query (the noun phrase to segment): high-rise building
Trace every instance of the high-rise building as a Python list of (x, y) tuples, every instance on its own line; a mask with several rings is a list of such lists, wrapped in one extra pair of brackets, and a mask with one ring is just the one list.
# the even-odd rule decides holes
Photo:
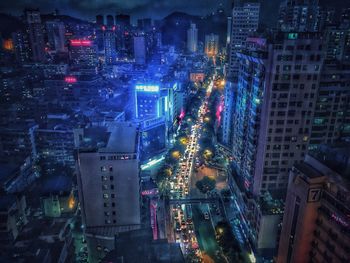
[(17, 31), (13, 33), (12, 34), (12, 39), (13, 39), (15, 55), (17, 63), (22, 64), (26, 63), (30, 61), (30, 47), (27, 35), (23, 32), (21, 31)]
[(230, 42), (230, 52), (228, 70), (227, 74), (229, 78), (236, 79), (238, 71), (238, 62), (237, 58), (236, 53), (243, 48), (244, 48), (245, 44), (246, 38), (255, 32), (258, 28), (259, 23), (260, 3), (244, 3), (246, 4), (234, 6), (232, 12), (232, 20)]
[(317, 31), (319, 14), (319, 8), (318, 4), (319, 0), (285, 0), (280, 6), (278, 25), (279, 25), (279, 29), (285, 32), (313, 32)]
[(191, 22), (190, 27), (187, 31), (187, 48), (188, 52), (197, 52), (198, 46), (198, 29), (196, 28), (196, 24), (192, 23)]
[(26, 22), (28, 30), (29, 40), (31, 51), (31, 59), (35, 62), (41, 62), (45, 60), (45, 45), (42, 25), (41, 23), (41, 19), (39, 10), (31, 10), (27, 9), (26, 11), (25, 9), (25, 14)]
[(136, 119), (144, 119), (160, 117), (161, 115), (161, 108), (160, 91), (160, 87), (157, 85), (135, 85), (134, 92), (135, 114)]
[[(79, 142), (79, 149), (77, 156), (78, 187), (85, 234), (87, 242), (89, 254), (89, 262), (98, 262), (111, 250), (115, 248), (115, 234), (140, 228), (140, 207), (139, 164), (138, 150), (139, 144), (139, 136), (137, 127), (129, 123), (117, 123), (108, 131), (104, 128), (99, 128), (80, 130), (76, 130), (76, 137)], [(84, 140), (84, 138), (89, 138), (89, 140)]]
[(104, 25), (104, 16), (102, 15), (97, 15), (96, 18), (96, 23), (99, 27), (100, 26)]
[(321, 77), (318, 91), (316, 104), (312, 126), (312, 129), (309, 148), (312, 149), (316, 147), (320, 144), (335, 142), (342, 138), (350, 137), (350, 90), (349, 86), (350, 74), (350, 66), (346, 64), (341, 64), (337, 63), (335, 64), (325, 64), (322, 69)]
[(141, 122), (140, 127), (140, 160), (142, 163), (146, 163), (154, 157), (158, 156), (166, 151), (166, 131), (167, 133), (165, 118), (161, 117), (159, 118), (153, 118), (147, 119)]
[(65, 42), (65, 27), (63, 22), (57, 21), (47, 21), (46, 24), (46, 28), (48, 37), (48, 41), (50, 46), (50, 49), (55, 51), (58, 52), (62, 52), (66, 51)]
[(116, 24), (119, 28), (120, 28), (124, 30), (129, 28), (130, 26), (130, 15), (123, 14), (120, 14), (116, 15), (116, 20), (115, 18)]
[(107, 27), (113, 27), (115, 25), (114, 22), (114, 17), (111, 15), (107, 15), (106, 19), (106, 23)]
[(349, 185), (350, 167), (350, 144), (343, 142), (339, 145), (323, 145), (306, 157), (305, 161), (294, 165), (290, 173), (289, 182), (279, 246), (277, 261), (278, 263), (297, 262), (349, 262), (350, 258), (350, 221), (349, 217), (350, 211), (350, 189)]
[(217, 55), (219, 50), (219, 36), (215, 34), (205, 35), (205, 52), (208, 57), (212, 57)]
[(116, 28), (115, 26), (109, 27), (107, 26), (103, 32), (104, 43), (105, 61), (106, 64), (114, 64), (116, 61), (117, 56), (116, 45), (116, 36), (115, 32)]
[(139, 65), (144, 65), (146, 62), (147, 57), (146, 48), (146, 41), (145, 36), (141, 35), (137, 36), (135, 36), (133, 37), (134, 49), (134, 53), (135, 63)]
[(339, 25), (341, 26), (329, 26), (325, 31), (325, 37), (326, 55), (325, 59), (326, 59), (328, 63), (333, 63), (336, 61), (340, 62), (344, 62), (348, 64), (350, 63), (350, 26), (345, 26)]
[(148, 31), (151, 30), (152, 26), (152, 19), (150, 18), (144, 18), (142, 19), (138, 19), (137, 22), (137, 27), (142, 30), (144, 31)]
[[(247, 190), (258, 196), (263, 191), (274, 189), (286, 189), (288, 182), (288, 171), (295, 162), (299, 162), (304, 159), (309, 143), (320, 78), (320, 74), (323, 61), (322, 40), (321, 34), (315, 33), (284, 33), (275, 36), (272, 44), (267, 45), (265, 49), (260, 51), (252, 47), (238, 53), (240, 71), (238, 75), (238, 82), (235, 103), (233, 107), (233, 125), (232, 136), (233, 154), (241, 182)], [(253, 44), (264, 44), (262, 40), (252, 39)]]
[(72, 64), (78, 66), (82, 66), (95, 67), (97, 64), (97, 48), (93, 41), (92, 40), (84, 39), (72, 39), (70, 40), (69, 49), (69, 53)]
[(228, 49), (231, 41), (232, 22), (232, 17), (230, 16), (228, 17), (227, 18), (227, 31), (226, 35), (227, 33), (226, 40), (226, 46)]

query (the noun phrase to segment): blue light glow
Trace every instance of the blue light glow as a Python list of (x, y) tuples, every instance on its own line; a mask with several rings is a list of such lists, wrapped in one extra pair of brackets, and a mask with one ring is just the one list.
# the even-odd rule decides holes
[(158, 92), (159, 90), (159, 86), (157, 85), (136, 85), (135, 89), (138, 91), (149, 92)]

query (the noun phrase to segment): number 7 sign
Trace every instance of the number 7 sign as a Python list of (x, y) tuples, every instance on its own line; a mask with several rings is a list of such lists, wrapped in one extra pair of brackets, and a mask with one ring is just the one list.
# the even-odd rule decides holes
[(318, 202), (320, 199), (321, 193), (321, 189), (319, 188), (310, 188), (308, 194), (308, 202)]

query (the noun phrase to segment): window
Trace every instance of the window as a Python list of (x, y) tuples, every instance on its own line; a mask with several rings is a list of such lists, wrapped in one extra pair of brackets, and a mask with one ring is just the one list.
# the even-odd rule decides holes
[(114, 179), (114, 177), (112, 176), (110, 176), (110, 181), (113, 181)]
[(106, 167), (105, 166), (101, 166), (101, 168), (100, 166), (101, 172), (105, 172), (106, 171)]
[(109, 197), (110, 196), (106, 193), (104, 193), (103, 196), (104, 199), (108, 199)]
[(113, 167), (111, 166), (109, 166), (109, 171), (112, 172), (113, 171)]

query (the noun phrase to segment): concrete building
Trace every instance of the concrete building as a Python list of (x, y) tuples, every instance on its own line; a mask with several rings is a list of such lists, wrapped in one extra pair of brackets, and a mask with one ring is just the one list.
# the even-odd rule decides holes
[(275, 189), (286, 189), (288, 182), (288, 171), (295, 162), (299, 162), (304, 159), (309, 143), (319, 84), (321, 68), (323, 62), (322, 37), (318, 34), (301, 33), (297, 34), (277, 34), (272, 44), (265, 46), (265, 51), (258, 51), (253, 46), (263, 44), (264, 41), (252, 39), (252, 47), (238, 54), (240, 68), (235, 103), (233, 109), (233, 129), (232, 133), (233, 155), (238, 172), (240, 176), (241, 182), (245, 189), (257, 195), (266, 190)]
[(279, 29), (285, 32), (313, 32), (317, 31), (318, 20), (319, 16), (319, 8), (318, 4), (319, 0), (286, 0), (281, 3), (279, 13), (279, 22), (278, 20)]
[(219, 36), (214, 34), (210, 34), (205, 36), (205, 53), (208, 57), (212, 57), (217, 55), (219, 51)]
[(49, 44), (50, 46), (50, 50), (52, 50), (58, 52), (64, 52), (67, 50), (65, 44), (66, 46), (65, 32), (66, 32), (64, 23), (60, 21), (47, 21), (46, 24), (46, 28), (48, 39)]
[(234, 80), (237, 78), (238, 68), (238, 61), (236, 53), (243, 48), (244, 48), (245, 44), (246, 38), (254, 33), (258, 28), (259, 23), (260, 3), (245, 3), (243, 4), (234, 6), (232, 12), (232, 22), (231, 29), (230, 44), (229, 63), (228, 68), (227, 75)]
[(277, 261), (278, 263), (291, 262), (348, 262), (350, 259), (350, 232), (349, 228), (350, 224), (349, 216), (350, 212), (350, 187), (349, 183), (350, 167), (350, 147), (349, 143), (340, 143), (342, 144), (329, 146), (323, 145), (309, 155), (306, 156), (305, 161), (295, 165), (290, 173), (290, 177), (283, 221)]
[(320, 81), (312, 127), (309, 149), (317, 148), (317, 145), (327, 143), (332, 143), (342, 138), (350, 138), (350, 79), (350, 66), (345, 64), (338, 64), (325, 64), (323, 67)]
[(34, 161), (37, 157), (37, 152), (35, 140), (35, 136), (34, 132), (38, 127), (38, 125), (34, 123), (25, 123), (17, 123), (10, 125), (9, 124), (5, 127), (0, 127), (0, 153), (3, 158), (13, 158), (17, 160), (22, 161), (28, 157), (30, 157)]
[(84, 39), (72, 39), (70, 40), (69, 49), (69, 53), (70, 59), (73, 65), (73, 66), (86, 67), (96, 67), (97, 65), (98, 60), (97, 53), (97, 47), (92, 40)]
[(138, 152), (139, 142), (139, 137), (137, 127), (128, 123), (119, 123), (109, 132), (104, 128), (95, 129), (93, 136), (89, 141), (83, 139), (84, 135), (78, 132), (76, 137), (80, 142), (77, 157), (78, 187), (84, 227), (88, 245), (89, 257), (90, 262), (98, 262), (103, 258), (106, 253), (114, 248), (114, 237), (117, 233), (139, 228), (140, 224), (139, 162)]
[(41, 19), (39, 10), (31, 10), (27, 9), (26, 11), (25, 9), (25, 14), (26, 22), (28, 30), (29, 40), (31, 52), (31, 57), (32, 61), (37, 62), (43, 62), (45, 59), (45, 46), (43, 30), (41, 22)]
[(108, 64), (115, 64), (116, 62), (117, 55), (116, 46), (116, 37), (115, 32), (116, 28), (115, 26), (111, 26), (111, 27), (108, 26), (104, 29), (103, 34), (104, 43), (105, 63)]
[(0, 198), (0, 243), (8, 243), (12, 242), (17, 238), (25, 224), (27, 224), (26, 201), (24, 196), (20, 197), (16, 197), (15, 195), (2, 195)]
[(12, 36), (16, 61), (18, 63), (21, 65), (30, 61), (30, 50), (28, 36), (22, 31), (17, 31), (13, 33), (12, 32)]
[(198, 48), (198, 29), (197, 29), (195, 24), (191, 22), (190, 27), (187, 31), (187, 51), (192, 53), (197, 52)]
[(145, 36), (134, 36), (134, 53), (135, 63), (138, 65), (144, 65), (146, 62), (147, 57), (146, 48), (146, 41)]

